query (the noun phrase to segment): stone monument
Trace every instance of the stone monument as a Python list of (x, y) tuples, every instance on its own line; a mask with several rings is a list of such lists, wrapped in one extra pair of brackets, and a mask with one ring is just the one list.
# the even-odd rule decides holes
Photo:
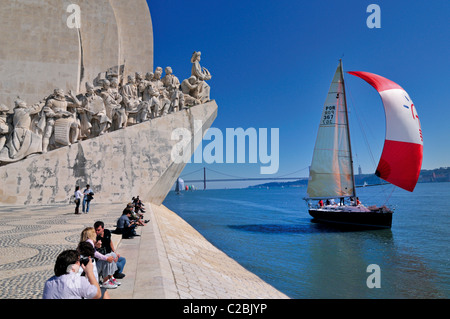
[(2, 76), (7, 76), (7, 81), (0, 81), (0, 101), (11, 108), (18, 96), (29, 103), (34, 103), (57, 88), (67, 91), (79, 92), (84, 90), (84, 83), (95, 79), (99, 73), (112, 70), (118, 73), (133, 74), (139, 70), (153, 70), (153, 30), (150, 12), (146, 0), (35, 0), (2, 0), (0, 4), (0, 42), (3, 46), (0, 50), (0, 68)]
[[(210, 97), (210, 86), (205, 82), (211, 79), (210, 71), (200, 65), (200, 52), (195, 51), (191, 59), (193, 76), (181, 82), (174, 74), (170, 65), (164, 69), (157, 67), (153, 70), (153, 50), (151, 17), (145, 0), (136, 0), (125, 2), (117, 0), (41, 1), (12, 0), (0, 3), (0, 24), (3, 28), (0, 35), (8, 44), (0, 58), (0, 67), (9, 69), (8, 77), (1, 81), (0, 96), (0, 128), (0, 205), (38, 205), (70, 203), (75, 186), (92, 185), (96, 202), (129, 202), (132, 197), (138, 196), (145, 201), (161, 204), (186, 164), (173, 158), (173, 149), (179, 143), (172, 132), (185, 127), (190, 133), (189, 142), (183, 144), (183, 156), (188, 160), (200, 142), (197, 136), (203, 136), (217, 116), (217, 104)], [(40, 23), (40, 18), (29, 16), (31, 11), (35, 14), (42, 11), (53, 17), (48, 26)], [(21, 42), (31, 32), (35, 34), (35, 40), (30, 43)], [(7, 106), (15, 95), (13, 108)], [(20, 41), (14, 42), (9, 31)], [(19, 28), (13, 30), (9, 23)], [(67, 19), (62, 18), (71, 13)]]

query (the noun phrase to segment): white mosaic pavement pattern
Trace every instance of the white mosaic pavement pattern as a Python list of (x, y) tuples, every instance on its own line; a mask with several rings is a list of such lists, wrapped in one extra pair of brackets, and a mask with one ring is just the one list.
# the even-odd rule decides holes
[(54, 262), (61, 251), (68, 249), (76, 249), (82, 230), (86, 227), (92, 226), (96, 220), (103, 220), (108, 227), (112, 226), (120, 214), (123, 204), (108, 205), (108, 209), (99, 209), (98, 205), (93, 204), (89, 214), (75, 215), (73, 205), (68, 204), (67, 206), (13, 207), (0, 207), (0, 299), (41, 299), (45, 281), (53, 275)]
[[(126, 240), (114, 239), (118, 243), (118, 252), (128, 260), (124, 271), (126, 277), (121, 280), (122, 285), (114, 290), (108, 290), (112, 299), (258, 299), (288, 298), (286, 296), (237, 263), (212, 245), (180, 217), (163, 206), (147, 205), (146, 219), (150, 219), (150, 224), (137, 230), (142, 236)], [(0, 207), (0, 299), (40, 299), (45, 281), (53, 275), (53, 268), (57, 255), (63, 250), (76, 248), (81, 231), (98, 220), (104, 221), (107, 228), (114, 229), (115, 222), (124, 208), (124, 204), (92, 204), (90, 214), (73, 215), (73, 205), (36, 207)]]

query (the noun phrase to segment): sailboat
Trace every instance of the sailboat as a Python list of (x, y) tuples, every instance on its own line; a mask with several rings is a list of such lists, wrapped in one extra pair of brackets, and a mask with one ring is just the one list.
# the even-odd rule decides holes
[(175, 190), (176, 194), (180, 194), (181, 192), (184, 188), (184, 180), (179, 177), (176, 182), (176, 185)]
[[(322, 113), (311, 165), (307, 191), (308, 210), (314, 221), (320, 222), (378, 228), (391, 228), (392, 222), (393, 210), (385, 206), (365, 206), (359, 202), (356, 192), (348, 116), (342, 59), (340, 61), (331, 84)], [(412, 192), (417, 184), (422, 163), (423, 153), (423, 140), (421, 127), (417, 111), (409, 95), (404, 89), (394, 82), (371, 72), (347, 72), (364, 80), (375, 88), (380, 95), (384, 106), (386, 121), (386, 137), (381, 157), (375, 174), (382, 179), (405, 190)], [(339, 200), (339, 205), (332, 203), (335, 199)], [(318, 201), (317, 205), (312, 203)]]

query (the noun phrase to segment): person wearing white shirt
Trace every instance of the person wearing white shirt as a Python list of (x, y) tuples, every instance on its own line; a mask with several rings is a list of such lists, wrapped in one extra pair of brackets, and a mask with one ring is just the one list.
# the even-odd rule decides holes
[(74, 192), (75, 199), (75, 203), (76, 205), (75, 210), (75, 214), (80, 214), (79, 212), (80, 202), (81, 204), (81, 199), (83, 195), (81, 191), (79, 186), (76, 186), (75, 193)]
[[(89, 258), (87, 265), (80, 265), (80, 257), (77, 251), (73, 250), (65, 250), (57, 258), (54, 269), (55, 275), (46, 281), (43, 293), (43, 299), (99, 299), (101, 296), (101, 290), (95, 276), (91, 259)], [(78, 274), (80, 266), (84, 271), (87, 276), (81, 276)]]

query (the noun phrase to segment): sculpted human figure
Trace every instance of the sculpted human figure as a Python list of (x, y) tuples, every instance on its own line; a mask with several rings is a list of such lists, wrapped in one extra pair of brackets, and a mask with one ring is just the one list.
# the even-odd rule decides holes
[(199, 82), (195, 76), (192, 76), (187, 79), (183, 80), (181, 84), (181, 89), (184, 96), (185, 104), (187, 106), (192, 106), (196, 105), (201, 104), (201, 102), (197, 97), (197, 92), (199, 84)]
[(48, 99), (48, 96), (43, 98), (40, 102), (37, 102), (41, 105), (38, 107), (42, 109), (39, 113), (32, 115), (32, 119), (31, 128), (32, 132), (43, 137), (45, 132), (46, 126), (46, 117), (45, 115), (44, 108)]
[(142, 119), (145, 120), (149, 118), (152, 119), (159, 116), (159, 112), (161, 107), (160, 102), (159, 95), (159, 91), (155, 89), (152, 85), (148, 85), (145, 92), (147, 96), (142, 109)]
[(123, 86), (122, 90), (123, 102), (124, 103), (128, 118), (128, 124), (136, 124), (137, 120), (141, 106), (141, 101), (139, 97), (138, 90), (136, 83), (135, 76), (129, 74), (127, 84)]
[(122, 102), (123, 98), (121, 94), (120, 95), (121, 88), (119, 78), (112, 78), (110, 88), (113, 96), (117, 104), (121, 106), (119, 109), (116, 109), (116, 116), (118, 125), (117, 128), (122, 128), (127, 126), (127, 121), (128, 119), (125, 107)]
[(169, 113), (170, 105), (171, 107), (171, 102), (169, 98), (169, 93), (165, 87), (161, 79), (162, 73), (163, 71), (161, 67), (157, 67), (155, 70), (154, 75), (152, 82), (152, 85), (154, 89), (158, 91), (159, 95), (159, 101), (160, 107), (158, 113), (157, 111), (157, 116), (162, 116)]
[(115, 99), (119, 100), (120, 98), (120, 102), (119, 103), (118, 101), (119, 105), (122, 100), (122, 98), (120, 94), (119, 81), (118, 77), (115, 77), (110, 80), (110, 86), (111, 92), (115, 93), (113, 94), (118, 94), (117, 98)]
[(172, 68), (169, 66), (165, 68), (165, 75), (162, 80), (164, 87), (167, 89), (169, 98), (171, 102), (171, 110), (168, 112), (172, 111), (176, 112), (182, 110), (184, 107), (184, 96), (180, 89), (180, 82), (178, 78), (173, 74)]
[(109, 128), (111, 124), (111, 119), (107, 114), (104, 102), (102, 98), (96, 94), (94, 86), (90, 83), (86, 82), (86, 92), (81, 98), (81, 110), (84, 114), (83, 113), (81, 124), (81, 129), (83, 133), (87, 128), (89, 129), (87, 137), (91, 137), (92, 132), (94, 136), (103, 135)]
[[(80, 103), (77, 98), (73, 95), (72, 91), (69, 91), (70, 97), (66, 97), (62, 89), (55, 89), (53, 95), (48, 99), (44, 108), (44, 112), (46, 119), (46, 126), (44, 134), (42, 148), (44, 153), (48, 152), (49, 143), (54, 147), (58, 147), (60, 145), (69, 145), (77, 142), (80, 136), (80, 123), (76, 115), (76, 108)], [(58, 133), (61, 128), (61, 137), (59, 133), (56, 139), (54, 135), (55, 129), (55, 125), (58, 125)], [(68, 137), (65, 136), (65, 130), (68, 130)]]
[(158, 116), (163, 116), (168, 114), (170, 110), (171, 104), (171, 102), (169, 98), (168, 91), (166, 90), (162, 90), (159, 95), (160, 107)]
[(138, 97), (142, 100), (143, 96), (143, 92), (140, 89), (140, 88), (144, 81), (145, 81), (143, 76), (141, 72), (136, 72), (135, 75), (135, 82), (137, 89), (137, 93)]
[(105, 105), (106, 115), (108, 118), (112, 120), (112, 128), (113, 130), (122, 128), (127, 126), (127, 115), (124, 107), (121, 103), (123, 99), (121, 94), (119, 93), (118, 84), (119, 82), (117, 78), (113, 78), (111, 82), (107, 80), (103, 80), (103, 86), (101, 92), (101, 96)]
[(143, 101), (148, 101), (152, 98), (152, 94), (150, 92), (153, 86), (152, 80), (154, 76), (155, 75), (151, 72), (147, 72), (145, 76), (145, 80), (141, 81), (138, 88), (139, 92), (141, 92)]
[(122, 89), (123, 102), (125, 103), (128, 112), (129, 110), (133, 111), (137, 110), (137, 106), (139, 105), (139, 97), (136, 82), (135, 77), (131, 75), (129, 75), (127, 79), (129, 79), (127, 83)]
[(158, 90), (161, 91), (164, 89), (164, 85), (161, 79), (162, 73), (163, 71), (161, 67), (157, 67), (154, 72), (154, 75), (152, 80), (153, 84), (153, 87)]
[(0, 104), (0, 151), (2, 150), (6, 142), (8, 136), (11, 130), (10, 126), (8, 122), (8, 115), (9, 109), (6, 105)]
[(15, 105), (13, 117), (13, 129), (10, 138), (6, 143), (0, 153), (0, 162), (12, 162), (20, 160), (32, 154), (38, 153), (42, 153), (42, 137), (39, 135), (32, 132), (31, 129), (32, 115), (37, 114), (41, 111), (43, 104), (38, 103), (29, 107), (27, 106), (26, 102), (19, 99), (15, 101)]
[(195, 51), (191, 57), (192, 69), (191, 75), (195, 76), (199, 81), (197, 92), (197, 96), (193, 96), (198, 99), (203, 103), (210, 101), (210, 86), (205, 82), (212, 78), (210, 72), (205, 68), (200, 66), (201, 55), (201, 51)]
[(161, 80), (163, 84), (167, 89), (169, 91), (176, 90), (174, 89), (179, 89), (180, 85), (180, 82), (178, 78), (174, 75), (171, 67), (169, 66), (165, 68), (165, 75)]

